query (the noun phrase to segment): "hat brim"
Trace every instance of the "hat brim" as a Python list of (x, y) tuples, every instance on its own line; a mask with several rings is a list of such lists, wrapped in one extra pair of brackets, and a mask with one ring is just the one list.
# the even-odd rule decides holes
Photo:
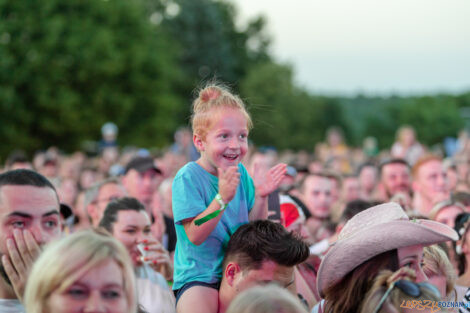
[(350, 237), (341, 239), (334, 243), (323, 259), (318, 272), (317, 281), (317, 287), (321, 297), (324, 297), (324, 291), (329, 287), (334, 285), (350, 272), (366, 261), (384, 252), (400, 248), (417, 245), (421, 245), (425, 246), (447, 241), (452, 240), (457, 240), (458, 236), (454, 230), (444, 224), (428, 220), (418, 220), (414, 221), (406, 220), (396, 220), (387, 223), (376, 225), (358, 232)]

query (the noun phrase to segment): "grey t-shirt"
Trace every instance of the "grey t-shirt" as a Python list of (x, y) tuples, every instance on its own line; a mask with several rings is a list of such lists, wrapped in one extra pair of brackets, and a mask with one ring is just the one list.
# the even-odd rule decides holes
[(23, 305), (16, 299), (0, 299), (0, 313), (25, 313), (25, 311)]

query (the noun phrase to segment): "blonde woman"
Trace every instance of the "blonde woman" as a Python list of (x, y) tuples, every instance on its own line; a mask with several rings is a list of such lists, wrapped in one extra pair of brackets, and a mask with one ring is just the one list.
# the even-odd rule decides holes
[(388, 270), (384, 270), (377, 276), (371, 289), (368, 293), (363, 303), (360, 313), (416, 313), (420, 312), (424, 313), (439, 312), (446, 312), (444, 308), (440, 308), (438, 304), (441, 299), (440, 293), (435, 286), (427, 282), (415, 283), (416, 273), (412, 270), (408, 268), (402, 268), (394, 273)]
[(248, 289), (238, 295), (229, 307), (226, 313), (254, 313), (252, 312), (261, 313), (307, 313), (306, 309), (296, 297), (284, 288), (273, 284), (263, 286), (259, 286)]
[(432, 245), (424, 248), (423, 261), (424, 263), (423, 270), (427, 277), (429, 282), (436, 286), (439, 290), (444, 301), (459, 301), (463, 299), (467, 288), (456, 285), (456, 273), (447, 255), (439, 245)]
[(135, 281), (133, 269), (129, 256), (125, 248), (117, 241), (105, 233), (95, 230), (89, 230), (75, 233), (51, 244), (41, 255), (34, 265), (27, 284), (24, 298), (26, 311), (30, 313), (49, 313), (96, 312), (119, 313), (137, 313), (137, 307), (135, 293)]

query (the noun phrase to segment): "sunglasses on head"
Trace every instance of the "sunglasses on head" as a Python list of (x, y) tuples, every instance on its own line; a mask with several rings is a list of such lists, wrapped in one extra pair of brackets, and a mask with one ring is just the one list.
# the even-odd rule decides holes
[(397, 288), (407, 295), (415, 298), (420, 296), (422, 292), (421, 293), (422, 288), (430, 290), (437, 298), (441, 297), (439, 290), (433, 285), (429, 283), (425, 282), (417, 283), (407, 280), (399, 280), (392, 283), (383, 296), (379, 302), (373, 313), (377, 313), (381, 308), (393, 289), (396, 287)]
[(455, 220), (455, 229), (459, 234), (460, 238), (461, 237), (464, 235), (470, 219), (470, 214), (468, 213), (462, 213), (458, 215), (457, 216)]

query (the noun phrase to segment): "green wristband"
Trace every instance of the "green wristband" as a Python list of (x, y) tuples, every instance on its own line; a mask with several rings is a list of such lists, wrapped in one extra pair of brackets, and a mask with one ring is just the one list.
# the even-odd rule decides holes
[(220, 194), (215, 195), (215, 199), (219, 204), (221, 208), (199, 219), (195, 220), (195, 225), (198, 226), (199, 226), (212, 219), (217, 217), (220, 213), (224, 211), (227, 206), (226, 202), (225, 204)]
[(225, 210), (227, 206), (227, 205), (223, 200), (220, 194), (218, 193), (215, 197), (215, 199), (219, 204), (221, 208), (219, 209), (221, 210)]

